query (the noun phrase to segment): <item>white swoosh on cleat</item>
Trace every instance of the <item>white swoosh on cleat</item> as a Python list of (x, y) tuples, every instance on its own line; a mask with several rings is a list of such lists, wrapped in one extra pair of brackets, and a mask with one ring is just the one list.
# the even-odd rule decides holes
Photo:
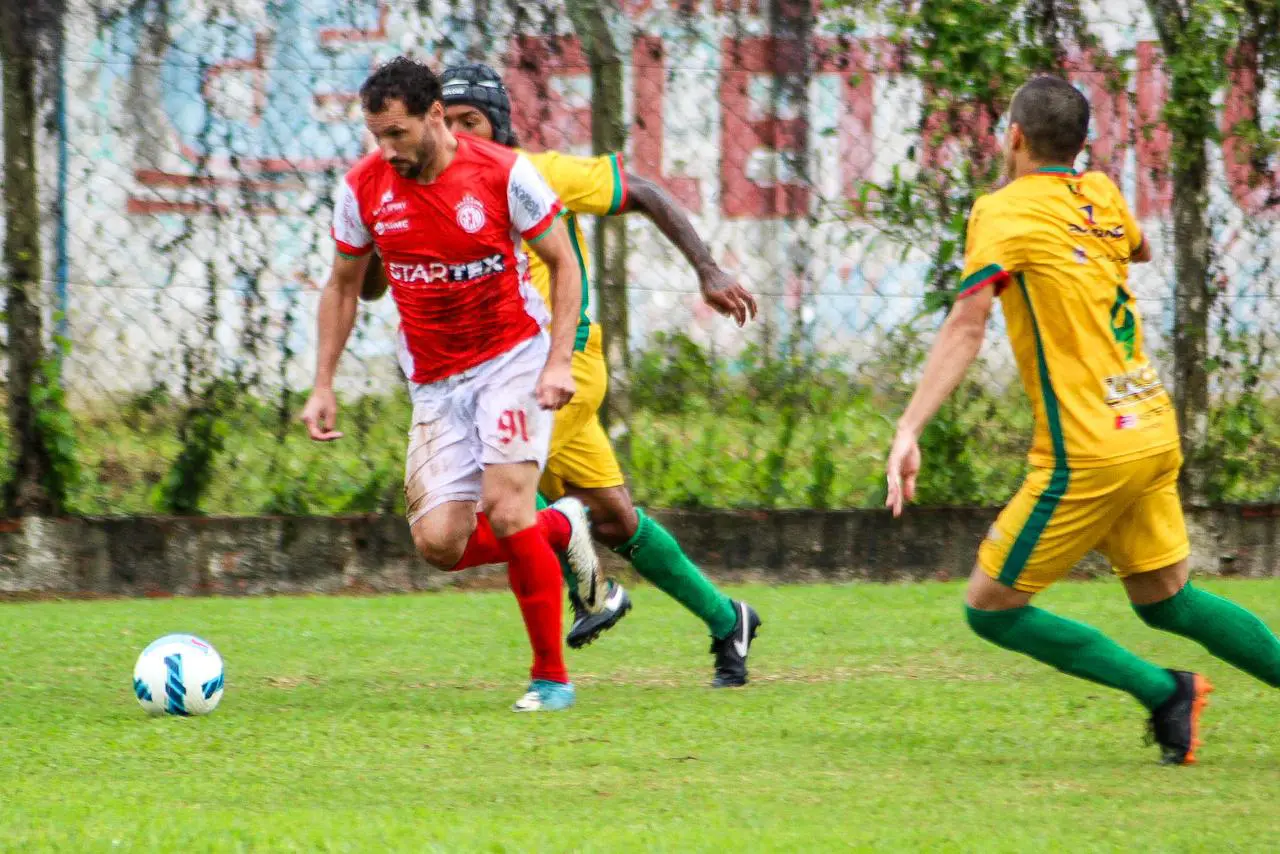
[(622, 603), (624, 594), (623, 588), (619, 585), (615, 583), (609, 596), (605, 603), (605, 610), (610, 611), (614, 611), (618, 609)]
[(749, 631), (750, 633), (749, 618), (747, 608), (744, 603), (740, 603), (740, 621), (742, 625), (742, 634), (741, 639), (735, 638), (734, 643), (735, 650), (740, 657), (747, 658), (749, 647)]

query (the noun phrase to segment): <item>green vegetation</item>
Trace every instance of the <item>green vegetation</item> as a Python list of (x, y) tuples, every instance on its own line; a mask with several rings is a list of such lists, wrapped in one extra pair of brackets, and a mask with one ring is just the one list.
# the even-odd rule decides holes
[[(736, 361), (712, 358), (687, 338), (663, 335), (635, 363), (629, 460), (622, 460), (637, 501), (645, 506), (693, 508), (834, 508), (879, 506), (883, 499), (883, 464), (896, 416), (907, 398), (920, 347), (907, 336), (852, 371), (838, 359), (768, 360), (752, 349)], [(221, 389), (212, 397), (218, 407), (191, 411), (160, 391), (142, 395), (101, 415), (76, 413), (75, 442), (79, 475), (69, 496), (73, 513), (124, 515), (174, 510), (173, 495), (185, 497), (181, 509), (213, 514), (315, 514), (401, 512), (404, 443), (410, 410), (406, 395), (347, 400), (339, 416), (344, 439), (324, 445), (311, 442), (295, 419), (304, 399), (300, 394), (272, 403)], [(980, 367), (929, 427), (922, 442), (925, 458), (918, 504), (998, 506), (1014, 492), (1023, 476), (1032, 427), (1030, 407), (1015, 379)], [(1280, 498), (1280, 401), (1252, 388), (1215, 408), (1210, 423), (1214, 500), (1262, 503)], [(188, 489), (179, 475), (185, 472), (201, 481)], [(7, 432), (0, 431), (0, 451), (6, 450)], [(189, 440), (180, 441), (185, 422)]]

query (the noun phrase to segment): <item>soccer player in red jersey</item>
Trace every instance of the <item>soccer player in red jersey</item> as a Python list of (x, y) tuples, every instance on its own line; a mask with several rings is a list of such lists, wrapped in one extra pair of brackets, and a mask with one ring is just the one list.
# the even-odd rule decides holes
[[(376, 69), (359, 93), (366, 125), (379, 147), (349, 170), (337, 190), (332, 231), (338, 252), (318, 310), (318, 362), (314, 388), (301, 417), (314, 441), (338, 440), (333, 378), (355, 318), (360, 291), (373, 249), (377, 247), (400, 315), (399, 361), (410, 384), (413, 414), (406, 468), (407, 510), (415, 544), (426, 561), (445, 570), (463, 563), (468, 549), (499, 550), (508, 559), (510, 584), (519, 603), (534, 653), (529, 690), (513, 707), (518, 711), (559, 710), (575, 701), (561, 646), (560, 566), (552, 548), (569, 552), (571, 539), (589, 539), (584, 518), (576, 531), (567, 515), (556, 510), (535, 511), (536, 486), (548, 452), (553, 415), (574, 396), (571, 361), (581, 296), (576, 259), (559, 213), (562, 205), (527, 159), (507, 147), (468, 137), (455, 137), (446, 129), (440, 79), (424, 64), (400, 57)], [(551, 269), (554, 312), (547, 335), (549, 308), (529, 282), (523, 240)]]

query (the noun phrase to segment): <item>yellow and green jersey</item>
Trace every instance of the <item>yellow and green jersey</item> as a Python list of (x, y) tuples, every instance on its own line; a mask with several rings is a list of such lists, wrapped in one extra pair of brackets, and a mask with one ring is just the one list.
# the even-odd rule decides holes
[(1128, 281), (1129, 260), (1145, 239), (1118, 188), (1102, 172), (1079, 174), (1067, 168), (1044, 168), (976, 201), (969, 219), (961, 296), (989, 285), (997, 288), (1022, 382), (1035, 410), (1035, 434), (1029, 457), (1032, 465), (1066, 471), (1114, 464), (1158, 454), (1178, 446), (1179, 437), (1171, 399), (1146, 355), (1142, 324)]
[[(618, 213), (625, 204), (627, 189), (621, 154), (592, 157), (581, 157), (549, 151), (525, 154), (563, 203), (570, 240), (579, 263), (582, 289), (582, 309), (575, 345), (576, 352), (586, 350), (594, 328), (589, 303), (588, 253), (584, 233), (577, 214), (608, 215)], [(530, 276), (534, 286), (551, 307), (549, 270), (540, 258), (525, 248), (530, 260)]]

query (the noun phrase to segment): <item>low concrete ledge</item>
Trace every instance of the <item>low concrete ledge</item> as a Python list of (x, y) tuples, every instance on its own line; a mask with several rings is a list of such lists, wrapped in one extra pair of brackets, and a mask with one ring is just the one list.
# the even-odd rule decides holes
[[(11, 595), (246, 595), (278, 593), (436, 590), (445, 586), (490, 587), (506, 584), (502, 567), (486, 567), (455, 574), (432, 570), (415, 555), (406, 524), (399, 517), (361, 516), (357, 517), (200, 517), (36, 518), (0, 521), (0, 593)], [(897, 522), (881, 511), (653, 511), (708, 574), (719, 579), (788, 582), (866, 580), (887, 581), (962, 578), (969, 573), (977, 547), (994, 518), (996, 510), (961, 508), (914, 509)], [(1189, 508), (1194, 570), (1204, 574), (1261, 577), (1280, 575), (1280, 506)], [(1083, 575), (1107, 571), (1101, 559), (1091, 554), (1076, 571)], [(604, 555), (610, 572), (626, 574), (625, 564), (613, 554)]]

